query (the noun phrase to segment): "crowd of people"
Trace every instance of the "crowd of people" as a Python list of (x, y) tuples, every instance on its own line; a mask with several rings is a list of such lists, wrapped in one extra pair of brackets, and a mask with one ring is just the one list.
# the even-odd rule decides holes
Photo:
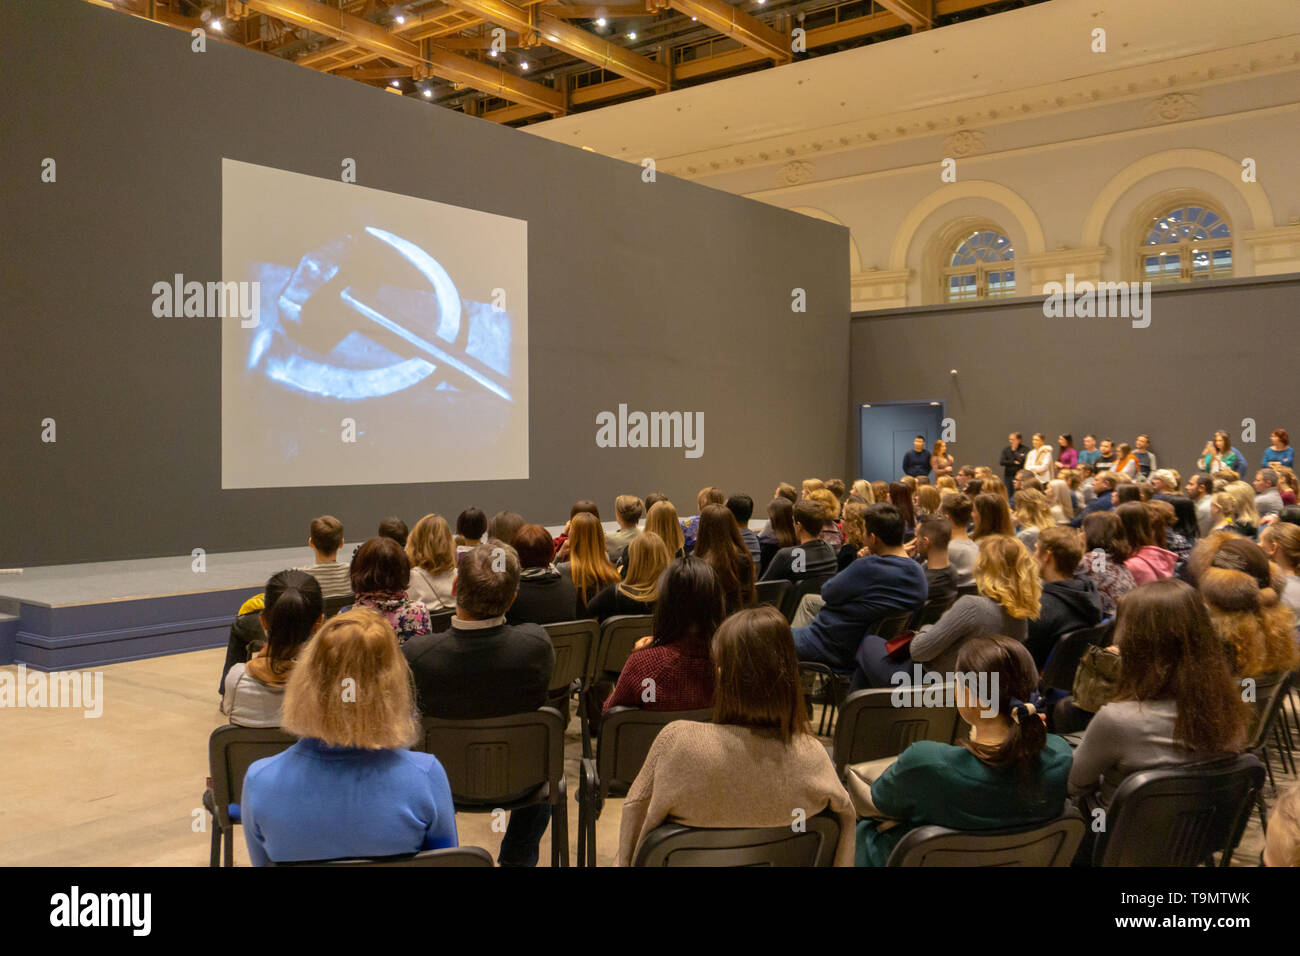
[[(699, 827), (789, 826), (792, 811), (833, 813), (841, 822), (836, 864), (883, 865), (903, 834), (924, 823), (976, 830), (1051, 822), (1071, 799), (1082, 808), (1106, 807), (1123, 779), (1140, 770), (1196, 763), (1242, 751), (1254, 717), (1242, 681), (1265, 681), (1300, 665), (1300, 516), (1288, 437), (1278, 430), (1265, 465), (1247, 483), (1244, 456), (1217, 432), (1185, 484), (1176, 469), (1159, 467), (1146, 435), (1130, 446), (1086, 435), (1082, 451), (1060, 435), (1055, 455), (1039, 433), (1025, 449), (1013, 432), (998, 466), (957, 466), (941, 442), (928, 451), (920, 437), (897, 482), (808, 479), (776, 487), (760, 525), (750, 496), (705, 487), (687, 515), (661, 494), (615, 498), (615, 531), (606, 532), (597, 503), (580, 499), (558, 537), (516, 513), (465, 510), (454, 521), (428, 513), (411, 526), (390, 517), (343, 562), (343, 526), (331, 515), (310, 522), (311, 564), (273, 576), (233, 624), (222, 684), (222, 709), (236, 725), (285, 728), (300, 738), (291, 748), (250, 768), (241, 797), (246, 838), (254, 863), (388, 855), (456, 845), (457, 831), (448, 781), (435, 755), (411, 753), (420, 715), (473, 720), (529, 711), (545, 704), (555, 655), (544, 624), (645, 613), (652, 621), (615, 682), (590, 688), (593, 721), (611, 707), (713, 711), (713, 723), (675, 721), (659, 734), (624, 803), (617, 862), (630, 866), (645, 835), (666, 820)], [(900, 687), (924, 675), (984, 674), (994, 698), (957, 701), (967, 729), (960, 744), (915, 742), (852, 797), (810, 726), (812, 687), (800, 663), (823, 664), (851, 689)], [(1080, 692), (1041, 697), (1039, 677), (1064, 635), (1110, 625), (1110, 641), (1085, 663), (1110, 677)], [(541, 803), (512, 811), (499, 853), (500, 865), (535, 866), (551, 808)], [(1300, 833), (1293, 825), (1269, 828), (1268, 863), (1300, 864)], [(788, 580), (794, 601), (785, 611), (758, 602), (759, 583)], [(1300, 799), (1288, 794), (1276, 813), (1294, 819)], [(326, 620), (325, 604), (342, 600), (351, 606)], [(346, 676), (354, 680), (353, 700), (337, 691)]]

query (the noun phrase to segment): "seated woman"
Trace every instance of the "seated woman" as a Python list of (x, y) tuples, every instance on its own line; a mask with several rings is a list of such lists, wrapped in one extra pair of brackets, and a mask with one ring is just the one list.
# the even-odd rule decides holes
[(542, 625), (574, 620), (577, 599), (571, 579), (559, 571), (553, 562), (554, 544), (549, 532), (541, 525), (525, 525), (515, 534), (514, 545), (521, 565), (521, 575), (515, 600), (506, 615), (506, 622), (511, 625), (529, 623)]
[[(912, 743), (871, 786), (871, 802), (882, 816), (857, 823), (857, 866), (883, 866), (900, 839), (915, 826), (936, 825), (968, 831), (1025, 827), (1054, 820), (1063, 814), (1072, 755), (1065, 738), (1047, 733), (1037, 702), (1038, 673), (1031, 656), (1021, 641), (1003, 636), (984, 636), (965, 642), (956, 660), (957, 672), (974, 677), (971, 684), (957, 682), (958, 713), (970, 730), (958, 746), (929, 740)], [(981, 700), (977, 692), (986, 688), (990, 699)], [(885, 820), (899, 821), (892, 828)]]
[(888, 496), (886, 500), (897, 508), (903, 519), (905, 542), (912, 540), (915, 536), (916, 516), (913, 500), (913, 493), (906, 483), (900, 481), (890, 483), (888, 487)]
[(925, 672), (954, 673), (961, 647), (971, 639), (988, 634), (1002, 634), (1024, 643), (1028, 636), (1028, 620), (1039, 617), (1042, 588), (1035, 559), (1016, 538), (1005, 535), (989, 535), (980, 540), (974, 575), (979, 594), (960, 596), (937, 622), (921, 627), (906, 649), (890, 655), (884, 640), (878, 635), (866, 635), (858, 651), (852, 689), (889, 686), (897, 680), (895, 673), (905, 673), (911, 682), (914, 663), (922, 664)]
[(809, 491), (805, 498), (815, 503), (821, 508), (823, 520), (823, 526), (820, 536), (834, 550), (838, 550), (843, 544), (843, 535), (837, 524), (839, 520), (841, 508), (840, 503), (830, 491), (823, 488)]
[[(282, 728), (302, 738), (282, 753), (252, 763), (245, 778), (241, 799), (242, 820), (252, 864), (385, 856), (458, 846), (454, 807), (446, 773), (434, 755), (407, 750), (419, 737), (411, 675), (392, 627), (373, 610), (356, 609), (331, 618), (303, 649), (287, 683)], [(339, 692), (349, 686), (357, 688), (354, 696)]]
[(1073, 576), (1091, 580), (1100, 595), (1104, 619), (1115, 616), (1118, 599), (1137, 586), (1134, 576), (1124, 563), (1130, 555), (1129, 545), (1116, 515), (1108, 511), (1096, 511), (1083, 518), (1081, 530), (1085, 540), (1085, 553)]
[(1006, 496), (997, 492), (981, 491), (972, 500), (974, 513), (973, 526), (970, 536), (973, 541), (989, 535), (997, 535), (1010, 536), (1014, 535), (1014, 527), (1008, 502)]
[(791, 628), (779, 611), (769, 606), (760, 606), (734, 614), (719, 627), (712, 640), (712, 655), (717, 675), (713, 722), (675, 721), (661, 730), (628, 794), (622, 812), (618, 866), (630, 866), (648, 832), (667, 821), (700, 828), (790, 827), (795, 807), (812, 817), (828, 808), (839, 817), (840, 836), (835, 855), (836, 866), (852, 864), (855, 814), (848, 796), (823, 745), (809, 730)]
[(1232, 497), (1236, 505), (1235, 512), (1234, 529), (1244, 536), (1256, 541), (1261, 520), (1255, 504), (1256, 491), (1248, 482), (1238, 480), (1229, 482), (1224, 488), (1224, 492)]
[(312, 575), (300, 570), (285, 570), (271, 577), (266, 584), (264, 609), (260, 613), (260, 620), (267, 637), (265, 644), (245, 663), (235, 663), (226, 674), (221, 710), (230, 718), (230, 724), (249, 727), (279, 727), (285, 687), (300, 649), (323, 623), (323, 598), (319, 583)]
[(1284, 574), (1284, 587), (1280, 594), (1281, 601), (1300, 615), (1300, 527), (1286, 522), (1278, 522), (1265, 528), (1261, 535), (1261, 546), (1272, 562)]
[(557, 569), (571, 581), (576, 595), (574, 618), (579, 619), (590, 617), (587, 602), (606, 586), (618, 582), (620, 578), (618, 571), (609, 560), (603, 527), (599, 519), (590, 513), (582, 512), (574, 515), (569, 524), (569, 536), (566, 543), (569, 550), (569, 560), (557, 564)]
[(769, 523), (766, 530), (770, 533), (760, 535), (760, 574), (766, 571), (776, 553), (783, 548), (792, 547), (798, 543), (793, 520), (793, 504), (783, 496), (772, 500), (768, 506)]
[(1203, 540), (1193, 552), (1189, 564), (1189, 571), (1207, 607), (1212, 626), (1222, 642), (1230, 666), (1239, 678), (1258, 677), (1292, 671), (1300, 660), (1295, 634), (1296, 616), (1290, 607), (1280, 602), (1279, 596), (1286, 586), (1281, 571), (1275, 573), (1263, 550), (1254, 542), (1230, 533), (1218, 532)]
[(684, 554), (684, 534), (675, 507), (671, 501), (665, 500), (656, 503), (648, 508), (644, 531), (656, 533), (665, 544), (673, 558), (681, 558)]
[(421, 602), (410, 599), (407, 589), (410, 577), (410, 563), (404, 550), (390, 538), (376, 537), (367, 540), (356, 550), (350, 565), (350, 580), (356, 600), (352, 608), (368, 608), (381, 614), (394, 629), (402, 643), (415, 636), (432, 632), (429, 612)]
[(1059, 477), (1049, 482), (1045, 495), (1049, 503), (1051, 516), (1057, 524), (1067, 524), (1073, 519), (1075, 510), (1073, 496), (1067, 480)]
[(1150, 504), (1135, 501), (1122, 504), (1114, 511), (1131, 553), (1124, 564), (1132, 574), (1137, 586), (1172, 576), (1179, 557), (1161, 546), (1166, 542), (1162, 526), (1158, 536), (1152, 525), (1149, 513)]
[(457, 518), (454, 542), (457, 556), (475, 547), (481, 543), (487, 530), (487, 519), (485, 513), (473, 506), (461, 512)]
[(714, 669), (710, 659), (709, 642), (725, 615), (723, 590), (711, 567), (699, 557), (689, 556), (672, 562), (662, 574), (657, 585), (659, 596), (654, 613), (653, 634), (640, 640), (621, 671), (618, 681), (604, 706), (604, 711), (616, 706), (635, 707), (648, 710), (691, 710), (712, 706), (714, 690)]
[(756, 603), (754, 563), (731, 512), (723, 506), (709, 505), (704, 508), (699, 517), (698, 535), (693, 553), (712, 567), (723, 589), (726, 599), (727, 614)]
[(1015, 493), (1015, 519), (1018, 526), (1017, 537), (1032, 554), (1039, 534), (1045, 528), (1056, 526), (1057, 522), (1051, 511), (1051, 507), (1046, 496), (1040, 491), (1030, 488), (1023, 488)]
[(857, 558), (859, 553), (866, 545), (865, 515), (869, 505), (851, 501), (844, 506), (842, 526), (845, 542), (837, 554), (837, 571), (842, 571)]
[(1150, 583), (1121, 597), (1114, 636), (1121, 661), (1115, 697), (1096, 712), (1076, 750), (1068, 789), (1087, 820), (1093, 809), (1108, 807), (1117, 788), (1131, 774), (1148, 769), (1203, 761), (1239, 750), (1245, 743), (1246, 709), (1197, 590), (1174, 578)]
[(454, 609), (453, 583), (456, 575), (456, 552), (450, 528), (445, 519), (436, 514), (428, 514), (421, 518), (411, 531), (406, 544), (406, 553), (411, 566), (410, 582), (407, 589), (409, 598), (422, 603), (430, 610)]
[(666, 546), (656, 533), (645, 532), (632, 539), (627, 548), (626, 578), (621, 582), (608, 585), (587, 604), (588, 615), (601, 622), (614, 615), (641, 615), (654, 613), (658, 594), (658, 581), (671, 561)]

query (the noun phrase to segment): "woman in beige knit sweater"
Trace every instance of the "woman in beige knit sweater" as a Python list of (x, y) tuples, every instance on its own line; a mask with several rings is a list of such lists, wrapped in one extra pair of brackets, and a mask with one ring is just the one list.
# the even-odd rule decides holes
[(830, 808), (840, 819), (840, 833), (834, 865), (853, 865), (855, 811), (824, 747), (809, 731), (791, 628), (779, 612), (767, 605), (736, 613), (724, 621), (712, 639), (712, 654), (718, 673), (714, 702), (714, 723), (676, 721), (662, 729), (629, 792), (622, 813), (618, 866), (631, 866), (640, 843), (650, 831), (666, 821), (703, 828), (782, 827)]

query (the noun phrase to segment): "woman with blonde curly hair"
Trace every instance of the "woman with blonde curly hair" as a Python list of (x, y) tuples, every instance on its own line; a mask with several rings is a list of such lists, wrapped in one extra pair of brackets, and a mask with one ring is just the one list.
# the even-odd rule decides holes
[(914, 662), (922, 664), (927, 672), (949, 673), (954, 671), (959, 651), (967, 640), (988, 634), (1003, 635), (1022, 642), (1027, 641), (1029, 620), (1037, 618), (1041, 610), (1042, 584), (1034, 557), (1016, 537), (1005, 535), (990, 535), (980, 539), (974, 574), (979, 594), (960, 596), (936, 623), (924, 626), (916, 634), (907, 649), (890, 655), (883, 639), (875, 634), (865, 637), (859, 649), (852, 689), (890, 686), (898, 681), (894, 674), (904, 672), (911, 678)]
[(810, 491), (806, 496), (808, 500), (813, 502), (821, 508), (823, 519), (823, 529), (820, 536), (834, 550), (838, 550), (844, 543), (843, 534), (836, 525), (840, 511), (840, 504), (831, 492), (823, 488)]
[(1206, 604), (1214, 628), (1221, 640), (1235, 673), (1242, 678), (1292, 671), (1300, 662), (1300, 650), (1296, 643), (1296, 615), (1279, 597), (1285, 586), (1285, 575), (1269, 563), (1267, 556), (1258, 545), (1238, 535), (1218, 531), (1195, 547), (1189, 562), (1189, 571)]
[(1040, 531), (1056, 525), (1047, 497), (1040, 491), (1030, 488), (1024, 488), (1016, 492), (1014, 517), (1018, 526), (1017, 537), (1032, 553)]
[(850, 500), (844, 507), (842, 529), (845, 541), (837, 555), (837, 568), (842, 571), (858, 557), (858, 553), (866, 546), (866, 536), (865, 515), (870, 505)]
[(355, 608), (326, 622), (299, 655), (285, 692), (282, 727), (301, 738), (281, 754), (253, 762), (245, 777), (241, 805), (249, 854), (253, 864), (387, 856), (458, 845), (452, 796), (445, 771), (434, 755), (407, 750), (419, 737), (412, 676), (393, 629), (378, 612)]
[(456, 573), (456, 550), (450, 526), (444, 518), (436, 514), (427, 514), (419, 520), (409, 534), (405, 549), (411, 566), (408, 596), (433, 610), (451, 609), (455, 607), (452, 586)]

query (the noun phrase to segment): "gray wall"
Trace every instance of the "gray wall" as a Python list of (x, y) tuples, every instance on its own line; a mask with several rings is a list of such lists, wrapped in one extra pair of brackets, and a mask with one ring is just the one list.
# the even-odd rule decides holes
[[(10, 86), (0, 114), (6, 139), (0, 162), (7, 237), (0, 277), (0, 432), (3, 443), (0, 567), (282, 546), (305, 540), (308, 519), (324, 511), (340, 516), (350, 540), (362, 540), (390, 512), (412, 521), (429, 510), (452, 515), (471, 503), (491, 513), (507, 505), (542, 523), (562, 521), (575, 497), (592, 497), (611, 512), (616, 493), (664, 491), (689, 513), (701, 485), (748, 491), (762, 505), (777, 481), (843, 470), (849, 302), (847, 229), (663, 176), (645, 185), (639, 168), (210, 40), (206, 53), (193, 53), (187, 33), (72, 0), (0, 6), (0, 54)], [(220, 161), (223, 156), (322, 177), (337, 178), (342, 157), (356, 158), (359, 184), (528, 220), (531, 474), (529, 481), (222, 491), (220, 487), (220, 348), (217, 321), (155, 319), (151, 285), (176, 273), (203, 280), (220, 278)], [(595, 415), (622, 402), (631, 409), (705, 412), (705, 455), (690, 461), (677, 449), (597, 449)], [(42, 158), (57, 159), (57, 184), (39, 182)], [(807, 313), (791, 314), (791, 288), (807, 289)], [(40, 422), (56, 418), (58, 442), (42, 444)]]
[[(1257, 467), (1271, 431), (1281, 426), (1300, 440), (1300, 393), (1296, 389), (1299, 276), (1245, 279), (1153, 291), (1150, 327), (1135, 330), (1128, 319), (1045, 318), (1041, 298), (959, 307), (927, 307), (854, 315), (851, 326), (851, 406), (846, 459), (853, 472), (859, 461), (857, 411), (863, 403), (941, 399), (958, 432), (951, 451), (957, 463), (995, 466), (1010, 431), (1044, 432), (1054, 445), (1057, 434), (1072, 433), (1079, 448), (1086, 432), (1131, 443), (1138, 433), (1149, 433), (1159, 464), (1177, 468), (1186, 478), (1199, 451), (1217, 428), (1228, 429), (1252, 468)], [(1257, 422), (1256, 444), (1241, 443), (1242, 421), (1249, 416)]]

